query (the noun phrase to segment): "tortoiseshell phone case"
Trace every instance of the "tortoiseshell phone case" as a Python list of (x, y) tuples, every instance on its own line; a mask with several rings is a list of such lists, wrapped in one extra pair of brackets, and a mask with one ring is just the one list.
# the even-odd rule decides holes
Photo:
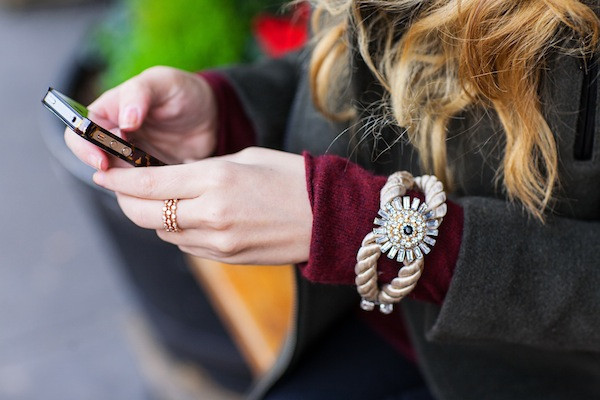
[(105, 151), (123, 160), (136, 167), (159, 166), (167, 165), (165, 163), (150, 155), (130, 143), (106, 130), (87, 118), (88, 114), (87, 108), (52, 88), (49, 88), (47, 93), (42, 100), (43, 104), (66, 124), (71, 129), (77, 134)]

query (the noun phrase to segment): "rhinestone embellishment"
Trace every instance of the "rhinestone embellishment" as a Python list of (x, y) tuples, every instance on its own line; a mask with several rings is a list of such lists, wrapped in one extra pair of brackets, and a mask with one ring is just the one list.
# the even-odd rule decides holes
[(420, 204), (420, 199), (407, 196), (402, 198), (398, 197), (385, 205), (384, 209), (379, 210), (379, 217), (373, 222), (379, 226), (372, 231), (377, 237), (376, 243), (380, 245), (381, 253), (387, 253), (387, 257), (401, 262), (405, 260), (412, 262), (415, 258), (419, 259), (430, 252), (430, 248), (436, 241), (428, 235), (437, 236), (437, 230), (432, 230), (433, 226), (437, 227), (437, 222), (425, 203)]

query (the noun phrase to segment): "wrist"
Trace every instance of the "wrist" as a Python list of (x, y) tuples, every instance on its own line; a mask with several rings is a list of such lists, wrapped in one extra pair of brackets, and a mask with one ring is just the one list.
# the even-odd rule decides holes
[(214, 134), (214, 144), (212, 155), (218, 156), (237, 152), (243, 149), (254, 145), (257, 143), (255, 130), (243, 107), (243, 106), (235, 90), (223, 75), (217, 71), (212, 70), (208, 70), (197, 73), (197, 75), (208, 87), (212, 97), (215, 111), (214, 124), (212, 127)]
[(199, 109), (203, 111), (202, 114), (204, 118), (200, 125), (199, 124), (198, 129), (205, 137), (205, 142), (201, 149), (202, 154), (200, 158), (204, 158), (214, 153), (215, 153), (218, 143), (219, 119), (219, 109), (215, 92), (212, 86), (205, 76), (201, 74), (191, 74), (197, 85), (198, 89), (197, 97), (200, 99)]
[[(380, 204), (380, 190), (387, 181), (387, 177), (374, 175), (345, 159), (334, 156), (325, 156), (313, 157), (305, 152), (307, 186), (314, 217), (309, 258), (309, 262), (300, 268), (304, 277), (314, 282), (353, 285), (355, 277), (356, 252), (365, 234), (374, 228), (373, 221), (377, 214)], [(427, 257), (427, 265), (419, 281), (410, 297), (418, 300), (441, 304), (449, 287), (458, 256), (462, 239), (463, 221), (463, 209), (456, 203), (447, 200), (448, 211), (440, 228), (437, 243)], [(398, 273), (398, 263), (385, 257), (381, 257), (378, 266), (380, 282), (390, 282)], [(409, 194), (421, 197), (416, 191)]]

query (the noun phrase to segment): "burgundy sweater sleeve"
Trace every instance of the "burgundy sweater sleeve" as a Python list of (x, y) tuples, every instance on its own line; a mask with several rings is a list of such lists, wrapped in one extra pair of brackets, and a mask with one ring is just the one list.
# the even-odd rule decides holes
[(217, 105), (218, 114), (217, 145), (214, 155), (217, 156), (234, 153), (256, 144), (256, 134), (252, 124), (247, 115), (237, 94), (232, 86), (223, 75), (216, 71), (202, 71), (198, 74), (204, 78), (211, 88), (214, 94)]
[[(313, 228), (308, 262), (300, 267), (304, 277), (314, 282), (334, 284), (354, 284), (355, 274), (356, 254), (365, 235), (373, 229), (373, 222), (379, 208), (379, 192), (386, 182), (387, 177), (374, 175), (345, 159), (335, 156), (325, 156), (313, 157), (305, 152), (305, 162), (308, 193), (313, 212)], [(448, 212), (439, 230), (439, 237), (430, 254), (426, 256), (423, 274), (410, 297), (420, 300), (441, 304), (448, 289), (457, 259), (461, 241), (463, 226), (463, 209), (455, 203), (447, 200)], [(401, 264), (382, 256), (377, 263), (381, 282), (390, 282), (396, 275)]]

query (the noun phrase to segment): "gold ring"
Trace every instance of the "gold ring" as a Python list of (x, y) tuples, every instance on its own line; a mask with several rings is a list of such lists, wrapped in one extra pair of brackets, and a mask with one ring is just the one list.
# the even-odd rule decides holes
[(168, 232), (179, 232), (180, 230), (177, 223), (176, 211), (177, 209), (178, 199), (169, 199), (164, 201), (164, 205), (162, 209), (162, 215), (163, 225), (164, 229)]

